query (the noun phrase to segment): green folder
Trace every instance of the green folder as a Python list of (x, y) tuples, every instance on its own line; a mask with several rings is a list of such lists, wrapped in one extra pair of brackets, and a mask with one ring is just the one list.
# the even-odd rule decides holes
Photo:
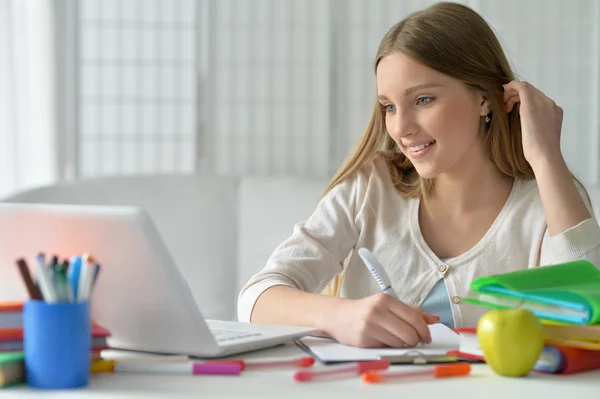
[(526, 269), (508, 273), (478, 278), (471, 283), (471, 290), (479, 296), (475, 298), (464, 298), (465, 302), (497, 309), (516, 308), (518, 307), (531, 310), (538, 318), (579, 325), (600, 323), (600, 270), (591, 263), (584, 260), (578, 260), (565, 263)]

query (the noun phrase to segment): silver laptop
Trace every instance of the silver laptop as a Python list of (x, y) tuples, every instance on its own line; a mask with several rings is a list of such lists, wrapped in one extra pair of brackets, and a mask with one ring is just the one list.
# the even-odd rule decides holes
[(110, 331), (109, 345), (114, 348), (158, 353), (186, 355), (204, 358), (220, 357), (278, 345), (314, 333), (315, 329), (310, 328), (211, 320), (205, 320), (196, 304), (188, 286), (181, 275), (149, 215), (140, 208), (130, 207), (0, 203), (0, 300), (26, 298), (26, 292), (14, 261), (24, 256), (33, 272), (35, 253), (44, 252), (65, 258), (86, 253), (91, 253), (102, 267), (93, 292), (92, 303), (92, 318)]

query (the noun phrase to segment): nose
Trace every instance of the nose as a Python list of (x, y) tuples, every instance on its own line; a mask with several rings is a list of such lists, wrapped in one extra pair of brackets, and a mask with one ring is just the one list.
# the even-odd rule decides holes
[(403, 112), (398, 108), (395, 113), (387, 115), (386, 119), (386, 123), (389, 134), (396, 140), (407, 136), (412, 135), (418, 132), (418, 126), (412, 113), (408, 111)]

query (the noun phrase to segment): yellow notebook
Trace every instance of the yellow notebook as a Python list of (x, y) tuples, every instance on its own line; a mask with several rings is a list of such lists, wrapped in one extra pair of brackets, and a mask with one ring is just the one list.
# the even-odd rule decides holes
[(544, 321), (543, 326), (547, 344), (556, 345), (567, 346), (584, 349), (593, 350), (600, 350), (600, 325), (580, 325), (558, 324), (546, 321)]

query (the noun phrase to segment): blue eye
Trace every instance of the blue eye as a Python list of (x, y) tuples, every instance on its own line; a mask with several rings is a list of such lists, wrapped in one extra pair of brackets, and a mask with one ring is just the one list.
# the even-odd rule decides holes
[(384, 106), (385, 110), (387, 113), (394, 112), (396, 108), (395, 107), (394, 105), (390, 104)]
[(434, 98), (432, 97), (419, 97), (417, 100), (417, 105), (426, 105), (432, 101), (433, 101)]

